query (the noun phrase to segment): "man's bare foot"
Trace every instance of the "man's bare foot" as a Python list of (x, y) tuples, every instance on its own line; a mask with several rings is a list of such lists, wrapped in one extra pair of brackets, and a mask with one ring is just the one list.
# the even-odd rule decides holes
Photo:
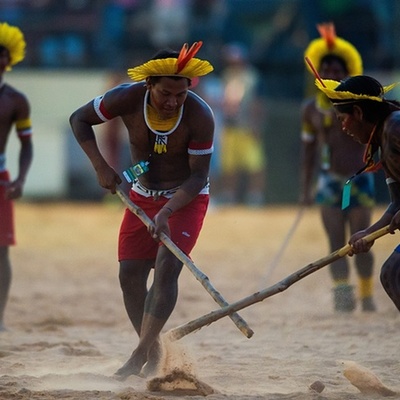
[(155, 375), (157, 372), (159, 364), (162, 354), (162, 349), (161, 344), (159, 340), (157, 340), (153, 345), (149, 352), (148, 353), (147, 362), (143, 367), (141, 373), (143, 376), (147, 377)]
[(124, 380), (130, 376), (130, 375), (134, 375), (141, 376), (140, 372), (141, 372), (143, 366), (147, 360), (147, 356), (138, 352), (136, 349), (128, 360), (121, 368), (116, 371), (114, 375), (120, 380)]

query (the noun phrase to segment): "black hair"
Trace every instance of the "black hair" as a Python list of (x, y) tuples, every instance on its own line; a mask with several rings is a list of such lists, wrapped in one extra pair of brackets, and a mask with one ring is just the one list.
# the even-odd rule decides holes
[(384, 92), (383, 87), (376, 79), (369, 76), (363, 75), (359, 75), (344, 79), (335, 90), (338, 91), (348, 91), (352, 93), (362, 95), (362, 94), (366, 95), (379, 97), (383, 97)]
[(9, 55), (9, 49), (6, 47), (2, 45), (0, 45), (0, 52), (7, 51)]
[(342, 67), (344, 72), (347, 74), (349, 73), (347, 65), (344, 59), (341, 57), (337, 55), (333, 54), (328, 54), (321, 58), (320, 62), (320, 66), (321, 68), (322, 64), (330, 64), (334, 62), (338, 62), (341, 66)]
[[(372, 100), (356, 100), (352, 101), (346, 100), (341, 101), (334, 99), (335, 107), (339, 112), (352, 114), (354, 105), (358, 105), (362, 109), (364, 117), (366, 121), (374, 123), (382, 119), (386, 118), (387, 115), (394, 110), (393, 106), (398, 109), (400, 103), (393, 101), (389, 101), (385, 100), (381, 102)], [(350, 77), (342, 81), (334, 91), (347, 91), (354, 94), (371, 96), (383, 98), (384, 90), (380, 82), (370, 76), (362, 75)]]
[(160, 59), (173, 58), (178, 58), (179, 54), (180, 53), (176, 51), (168, 48), (158, 51), (151, 59), (152, 60)]

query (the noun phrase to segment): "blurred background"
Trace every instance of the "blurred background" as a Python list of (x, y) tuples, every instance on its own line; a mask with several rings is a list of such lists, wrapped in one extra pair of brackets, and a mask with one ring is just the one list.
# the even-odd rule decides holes
[[(34, 133), (35, 157), (26, 186), (25, 197), (35, 199), (102, 200), (104, 195), (87, 160), (75, 142), (68, 123), (69, 116), (75, 109), (116, 84), (127, 81), (126, 70), (149, 59), (159, 49), (168, 47), (179, 50), (184, 42), (204, 41), (198, 57), (209, 60), (215, 67), (214, 74), (195, 82), (193, 89), (205, 97), (214, 110), (217, 122), (217, 143), (220, 117), (221, 77), (226, 66), (223, 49), (234, 43), (247, 62), (258, 74), (257, 94), (263, 101), (260, 145), (267, 161), (262, 190), (264, 204), (296, 203), (298, 198), (299, 151), (300, 147), (300, 105), (305, 96), (312, 94), (314, 89), (313, 80), (304, 67), (303, 53), (310, 40), (318, 37), (316, 23), (331, 21), (335, 23), (337, 34), (355, 45), (363, 57), (365, 73), (374, 76), (384, 84), (400, 81), (400, 1), (396, 0), (81, 0), (0, 0), (0, 21), (21, 27), (27, 42), (27, 54), (25, 60), (4, 76), (6, 81), (26, 93), (31, 102)], [(115, 125), (97, 127), (99, 141), (107, 157), (121, 170), (129, 166), (126, 139), (122, 127)], [(16, 169), (18, 144), (13, 136), (7, 150), (8, 165), (12, 173)], [(378, 201), (386, 201), (387, 192), (383, 179), (377, 174)], [(210, 176), (218, 176), (218, 142)], [(394, 90), (392, 95), (400, 100), (400, 90)], [(224, 183), (215, 178), (215, 190)]]

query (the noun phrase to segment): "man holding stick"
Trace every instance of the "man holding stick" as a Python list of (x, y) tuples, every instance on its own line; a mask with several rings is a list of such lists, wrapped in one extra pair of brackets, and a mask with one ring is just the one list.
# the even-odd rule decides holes
[[(13, 200), (22, 196), (25, 180), (32, 161), (33, 153), (31, 136), (30, 105), (25, 95), (3, 81), (4, 72), (11, 70), (12, 66), (24, 59), (26, 45), (23, 34), (17, 27), (11, 26), (6, 23), (0, 23), (0, 332), (6, 330), (4, 323), (4, 313), (11, 284), (12, 273), (9, 255), (9, 247), (15, 244), (13, 212)], [(19, 162), (18, 174), (15, 180), (11, 180), (9, 172), (6, 167), (6, 158), (5, 151), (10, 134), (14, 125), (16, 129), (20, 143)]]
[[(133, 183), (129, 198), (144, 211), (154, 222), (148, 228), (130, 211), (126, 210), (121, 226), (119, 238), (119, 276), (126, 310), (139, 339), (138, 345), (128, 360), (115, 374), (122, 379), (132, 375), (149, 374), (155, 371), (161, 354), (159, 335), (175, 306), (178, 293), (178, 279), (183, 263), (159, 241), (160, 234), (166, 234), (185, 254), (189, 255), (199, 235), (209, 202), (208, 176), (210, 160), (213, 147), (214, 120), (211, 108), (198, 96), (189, 90), (192, 78), (207, 74), (214, 69), (209, 62), (194, 57), (203, 43), (197, 42), (189, 49), (185, 43), (180, 52), (164, 50), (156, 54), (150, 61), (128, 70), (128, 74), (136, 83), (119, 85), (81, 107), (71, 115), (70, 121), (75, 137), (94, 167), (100, 185), (115, 194), (122, 179), (103, 157), (96, 143), (93, 126), (120, 116), (128, 131), (133, 167), (123, 173)], [(147, 282), (151, 268), (155, 268), (152, 286), (147, 290)]]
[[(349, 241), (351, 248), (350, 255), (366, 252), (370, 249), (373, 243), (365, 240), (366, 236), (389, 224), (389, 229), (391, 233), (400, 228), (400, 102), (387, 100), (384, 95), (396, 85), (384, 87), (374, 78), (363, 75), (352, 77), (340, 82), (329, 80), (323, 80), (317, 75), (316, 85), (329, 98), (333, 105), (337, 116), (341, 124), (343, 132), (358, 142), (368, 146), (364, 156), (365, 168), (349, 179), (346, 185), (350, 185), (354, 177), (367, 170), (371, 171), (382, 167), (385, 173), (391, 201), (387, 209), (378, 221), (366, 228), (352, 235)], [(400, 245), (394, 251), (382, 266), (380, 277), (383, 287), (400, 312)], [(379, 161), (376, 159), (379, 153)]]

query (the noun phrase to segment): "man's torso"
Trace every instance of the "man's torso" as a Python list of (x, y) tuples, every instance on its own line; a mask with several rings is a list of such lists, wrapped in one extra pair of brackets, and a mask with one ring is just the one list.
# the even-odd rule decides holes
[(7, 141), (13, 124), (16, 120), (16, 117), (20, 101), (21, 101), (21, 94), (14, 89), (6, 84), (0, 88), (0, 154), (5, 152)]
[(332, 109), (323, 111), (319, 110), (315, 100), (307, 107), (307, 119), (313, 130), (313, 132), (326, 154), (322, 155), (328, 159), (322, 161), (329, 166), (330, 171), (343, 176), (350, 176), (360, 169), (364, 165), (363, 156), (366, 147), (356, 142), (342, 131), (341, 125)]
[(133, 165), (142, 161), (148, 162), (149, 171), (140, 176), (140, 180), (143, 185), (149, 188), (156, 189), (165, 189), (178, 186), (189, 177), (190, 172), (188, 148), (190, 142), (193, 138), (193, 133), (196, 126), (201, 125), (201, 118), (196, 117), (197, 112), (201, 107), (199, 98), (190, 92), (184, 104), (182, 119), (176, 129), (167, 136), (166, 152), (159, 154), (154, 150), (154, 146), (157, 134), (152, 131), (147, 125), (145, 119), (143, 102), (145, 93), (145, 89), (141, 89), (136, 86), (132, 95), (132, 105), (128, 111), (124, 113), (121, 117), (128, 131), (131, 154)]

